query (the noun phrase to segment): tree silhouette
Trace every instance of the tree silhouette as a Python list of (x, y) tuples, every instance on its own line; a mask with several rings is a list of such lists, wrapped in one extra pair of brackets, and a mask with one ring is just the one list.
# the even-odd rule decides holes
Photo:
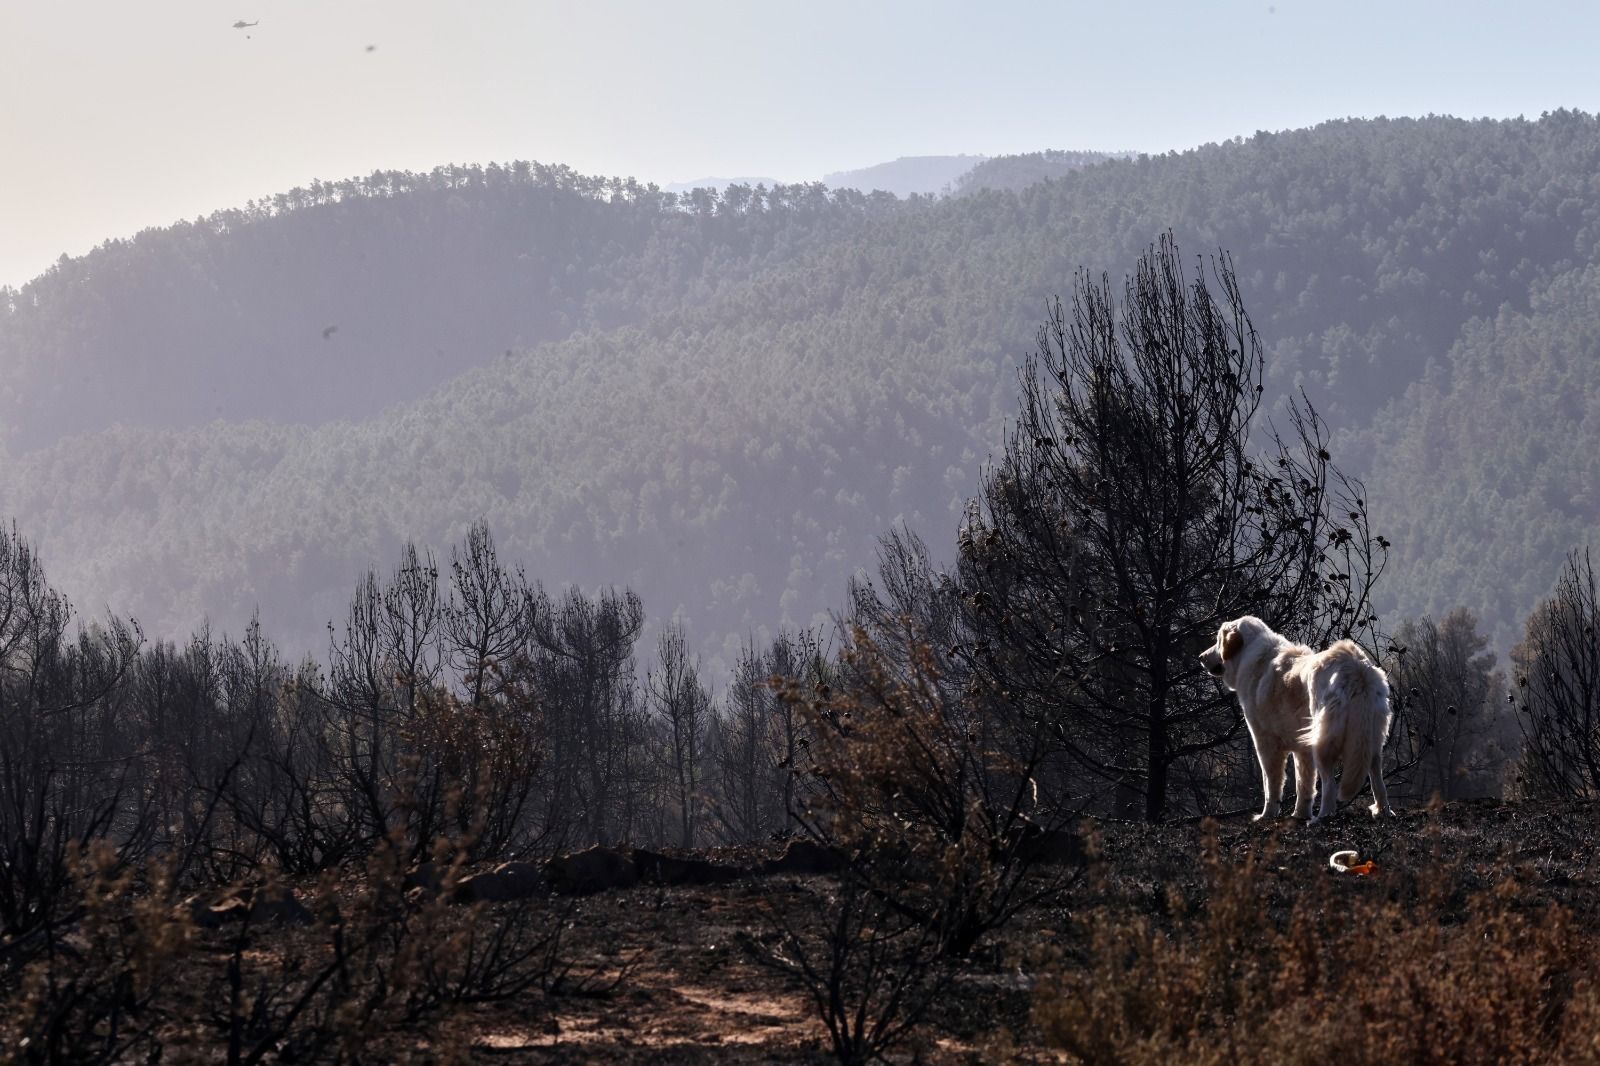
[(1397, 790), (1423, 802), (1436, 794), (1446, 801), (1483, 793), (1495, 794), (1517, 730), (1510, 716), (1499, 713), (1506, 708), (1504, 675), (1494, 669), (1495, 657), (1472, 612), (1459, 606), (1437, 621), (1428, 616), (1405, 622), (1395, 629), (1385, 667), (1389, 674), (1396, 718), (1390, 748), (1397, 764)]
[(1118, 300), (1108, 277), (1076, 276), (1070, 308), (1057, 301), (1021, 374), (1021, 414), (961, 533), (962, 571), (979, 636), (968, 646), (973, 667), (996, 694), (1051, 722), (1075, 762), (1128, 808), (1138, 799), (1150, 821), (1166, 815), (1175, 782), (1204, 810), (1239, 745), (1244, 725), (1229, 695), (1203, 674), (1195, 655), (1225, 618), (1257, 613), (1284, 631), (1311, 641), (1346, 632), (1376, 643), (1368, 601), (1387, 543), (1369, 534), (1361, 486), (1332, 467), (1325, 426), (1306, 401), (1291, 404), (1287, 438), (1272, 432), (1269, 459), (1252, 458), (1251, 429), (1262, 401), (1263, 358), (1256, 331), (1244, 308), (1231, 259), (1223, 253), (1189, 279), (1170, 234), (1143, 255)]
[(1514, 696), (1525, 743), (1519, 778), (1523, 794), (1567, 798), (1593, 798), (1600, 794), (1600, 642), (1595, 635), (1600, 613), (1595, 577), (1588, 551), (1570, 554), (1552, 597), (1540, 605), (1528, 620), (1525, 639), (1511, 653), (1517, 674)]
[(706, 756), (706, 737), (713, 715), (711, 694), (701, 680), (698, 660), (690, 654), (683, 626), (675, 623), (665, 628), (658, 639), (657, 668), (646, 680), (646, 689), (651, 704), (665, 735), (662, 753), (671, 793), (679, 815), (679, 845), (686, 849), (694, 846), (699, 821)]

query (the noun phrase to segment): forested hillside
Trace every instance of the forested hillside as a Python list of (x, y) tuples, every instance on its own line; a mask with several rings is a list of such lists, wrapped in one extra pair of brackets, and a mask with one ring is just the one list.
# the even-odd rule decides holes
[(1502, 646), (1511, 642), (1530, 606), (1550, 591), (1562, 555), (1573, 548), (1594, 544), (1600, 512), (1600, 474), (1594, 459), (1600, 444), (1600, 264), (1573, 269), (1535, 291), (1530, 310), (1502, 309), (1497, 315), (1468, 324), (1461, 339), (1398, 404), (1377, 420), (1372, 505), (1388, 515), (1398, 544), (1396, 561), (1412, 602), (1437, 616), (1460, 604), (1497, 623)]
[(0, 364), (9, 368), (0, 390), (0, 424), (13, 447), (34, 447), (115, 423), (163, 429), (256, 418), (305, 423), (370, 416), (514, 349), (647, 320), (655, 314), (712, 300), (720, 287), (857, 226), (865, 214), (898, 209), (892, 197), (826, 193), (819, 185), (733, 191), (724, 199), (702, 188), (677, 196), (629, 181), (583, 177), (563, 167), (519, 164), (440, 168), (428, 174), (381, 171), (363, 179), (316, 183), (232, 210), (105, 244), (80, 259), (65, 259), (19, 292), (0, 292)]
[[(1375, 529), (1398, 543), (1386, 599), (1406, 611), (1477, 603), (1490, 627), (1516, 625), (1595, 512), (1592, 499), (1531, 480), (1594, 450), (1582, 404), (1562, 409), (1532, 374), (1578, 373), (1595, 346), (1589, 266), (1600, 243), (1600, 124), (1567, 111), (1535, 121), (1357, 120), (1068, 170), (1046, 183), (913, 203), (809, 187), (670, 197), (651, 189), (531, 166), (461, 168), (329, 185), (102, 248), (11, 294), (0, 325), (6, 464), (0, 503), (45, 550), (59, 585), (88, 607), (108, 603), (162, 634), (184, 634), (202, 614), (237, 632), (255, 604), (286, 646), (320, 646), (359, 569), (390, 560), (400, 540), (443, 545), (486, 516), (505, 554), (548, 583), (629, 583), (655, 616), (679, 614), (726, 663), (748, 631), (808, 620), (842, 601), (847, 575), (870, 563), (878, 534), (904, 520), (943, 553), (1016, 399), (1015, 367), (1076, 268), (1123, 270), (1166, 228), (1189, 254), (1229, 249), (1268, 354), (1269, 386), (1279, 395), (1301, 385), (1341, 435), (1338, 460), (1373, 484)], [(1507, 442), (1473, 452), (1425, 427), (1464, 425)], [(1500, 484), (1493, 508), (1475, 509), (1455, 486)], [(1518, 571), (1504, 572), (1492, 530), (1515, 541)], [(1534, 419), (1542, 437), (1515, 436), (1518, 418)]]

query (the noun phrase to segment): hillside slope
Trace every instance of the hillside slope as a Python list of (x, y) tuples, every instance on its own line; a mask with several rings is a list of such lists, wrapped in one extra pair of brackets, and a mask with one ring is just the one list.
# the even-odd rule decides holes
[[(18, 295), (4, 325), (11, 437), (0, 503), (44, 549), (54, 578), (80, 601), (136, 612), (155, 633), (180, 635), (203, 615), (235, 631), (259, 602), (268, 628), (291, 647), (318, 647), (360, 569), (387, 565), (401, 539), (442, 546), (482, 514), (510, 556), (549, 583), (629, 582), (657, 616), (679, 614), (724, 661), (750, 631), (814, 619), (841, 601), (847, 575), (871, 562), (874, 539), (896, 520), (911, 523), (936, 547), (946, 545), (1015, 399), (1015, 366), (1029, 351), (1048, 298), (1067, 290), (1076, 267), (1122, 273), (1164, 228), (1190, 253), (1230, 249), (1264, 342), (1275, 395), (1301, 385), (1344, 434), (1339, 460), (1376, 481), (1407, 484), (1368, 427), (1482, 315), (1528, 313), (1531, 289), (1594, 261), (1600, 238), (1600, 128), (1592, 117), (1562, 112), (1537, 121), (1388, 120), (1348, 122), (1078, 169), (1045, 184), (915, 204), (806, 187), (756, 201), (747, 189), (681, 202), (604, 181), (578, 189), (570, 218), (547, 190), (510, 198), (442, 192), (430, 181), (420, 195), (445, 213), (421, 229), (385, 223), (423, 210), (404, 193), (294, 209), (239, 226), (140, 238), (152, 249), (194, 245), (207, 253), (187, 273), (115, 248), (64, 265)], [(211, 421), (193, 395), (200, 370), (249, 383), (265, 355), (249, 325), (229, 326), (230, 347), (213, 346), (203, 323), (232, 316), (279, 338), (280, 361), (326, 409), (262, 406), (247, 420)], [(537, 269), (592, 277), (582, 285), (503, 277), (522, 252), (449, 256), (453, 196), (466, 203), (464, 228), (489, 240), (536, 200), (563, 234)], [(492, 357), (430, 390), (404, 379), (403, 337), (424, 325), (439, 335), (458, 328)], [(205, 263), (245, 258), (244, 241), (317, 273), (318, 295), (261, 297)], [(344, 325), (325, 342), (314, 325), (352, 308), (385, 325), (385, 338), (346, 379), (324, 369)], [(1390, 573), (1390, 604), (1407, 611), (1436, 603), (1415, 558)], [(170, 286), (183, 293), (155, 317), (110, 298)], [(1515, 585), (1489, 624), (1511, 625), (1532, 585)], [(1482, 533), (1473, 525), (1440, 525), (1437, 536), (1466, 543)], [(146, 397), (170, 391), (175, 410), (152, 417)], [(381, 263), (368, 273), (319, 266), (330, 247), (338, 264)], [(556, 337), (529, 342), (528, 307)], [(1379, 532), (1411, 517), (1374, 507)], [(1482, 590), (1499, 587), (1499, 573), (1477, 573)], [(1452, 602), (1492, 602), (1464, 587)], [(331, 223), (372, 215), (366, 228)], [(1455, 461), (1446, 451), (1418, 467)]]
[(863, 215), (903, 209), (892, 198), (826, 194), (820, 186), (779, 186), (759, 196), (737, 187), (725, 199), (704, 189), (677, 196), (629, 180), (588, 178), (561, 167), (520, 164), (440, 168), (428, 174), (382, 172), (347, 182), (320, 182), (247, 206), (105, 244), (79, 259), (65, 259), (17, 292), (0, 291), (0, 363), (10, 371), (0, 383), (0, 437), (25, 450), (116, 423), (171, 429), (259, 418), (311, 424), (369, 416), (515, 350), (589, 331), (638, 323), (659, 312), (710, 300), (721, 287), (858, 225)]
[(1550, 592), (1567, 551), (1593, 542), (1600, 509), (1600, 472), (1593, 459), (1600, 446), (1600, 265), (1590, 264), (1536, 289), (1527, 312), (1503, 308), (1497, 315), (1468, 324), (1461, 341), (1375, 423), (1381, 474), (1371, 478), (1373, 505), (1388, 516), (1397, 546), (1396, 562), (1418, 607), (1439, 616), (1458, 604), (1493, 622), (1495, 642), (1504, 649), (1516, 641), (1527, 608)]

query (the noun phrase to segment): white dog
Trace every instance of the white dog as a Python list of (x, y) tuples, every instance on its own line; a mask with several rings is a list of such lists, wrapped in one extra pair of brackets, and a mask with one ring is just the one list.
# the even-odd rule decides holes
[[(1314, 775), (1321, 779), (1321, 801), (1316, 821), (1336, 813), (1338, 802), (1352, 800), (1370, 776), (1374, 794), (1373, 815), (1392, 814), (1382, 776), (1382, 751), (1391, 719), (1388, 682), (1384, 673), (1353, 641), (1341, 640), (1322, 653), (1288, 640), (1252, 615), (1222, 624), (1214, 645), (1199, 656), (1206, 668), (1237, 693), (1260, 763), (1266, 797), (1259, 819), (1276, 815), (1279, 807), (1288, 755), (1295, 757), (1296, 817), (1309, 816)], [(1333, 767), (1343, 763), (1343, 783), (1334, 786)]]

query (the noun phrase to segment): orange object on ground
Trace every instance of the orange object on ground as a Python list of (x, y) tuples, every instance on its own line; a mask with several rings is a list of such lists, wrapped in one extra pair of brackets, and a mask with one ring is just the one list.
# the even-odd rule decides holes
[(1376, 866), (1372, 859), (1357, 864), (1358, 853), (1354, 850), (1342, 850), (1334, 852), (1330, 857), (1329, 865), (1335, 872), (1355, 874), (1359, 876), (1369, 876), (1375, 872)]

